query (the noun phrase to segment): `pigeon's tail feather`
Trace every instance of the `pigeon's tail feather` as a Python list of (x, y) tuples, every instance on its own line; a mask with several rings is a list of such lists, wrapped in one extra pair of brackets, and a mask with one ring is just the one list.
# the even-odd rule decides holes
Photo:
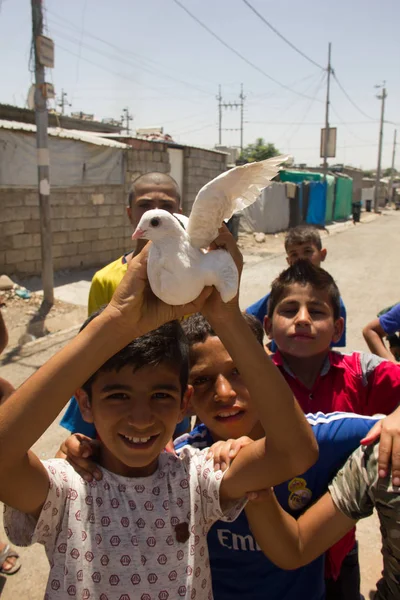
[(262, 190), (269, 185), (271, 180), (279, 172), (279, 165), (287, 160), (289, 156), (278, 156), (267, 160), (239, 166), (223, 173), (203, 187), (198, 194), (193, 205), (187, 229), (192, 245), (196, 247), (207, 247), (216, 237), (223, 220), (229, 219), (234, 213), (250, 205), (255, 202)]

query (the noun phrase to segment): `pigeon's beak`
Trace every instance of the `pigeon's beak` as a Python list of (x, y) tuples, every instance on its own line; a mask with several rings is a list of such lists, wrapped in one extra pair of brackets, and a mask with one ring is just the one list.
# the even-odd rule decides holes
[(137, 227), (135, 231), (132, 236), (132, 240), (137, 239), (143, 238), (146, 231), (138, 227)]

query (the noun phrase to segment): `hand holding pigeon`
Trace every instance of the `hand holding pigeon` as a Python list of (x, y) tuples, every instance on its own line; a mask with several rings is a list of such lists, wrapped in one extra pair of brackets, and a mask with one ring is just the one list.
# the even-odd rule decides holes
[(236, 266), (230, 254), (222, 249), (205, 251), (216, 237), (224, 219), (229, 219), (234, 213), (251, 204), (256, 200), (262, 190), (269, 185), (271, 179), (277, 174), (279, 165), (286, 160), (286, 155), (237, 167), (220, 175), (202, 188), (195, 199), (189, 219), (186, 232), (181, 223), (172, 215), (166, 211), (158, 209), (147, 211), (142, 217), (132, 237), (134, 239), (144, 238), (152, 241), (148, 259), (148, 276), (150, 285), (155, 295), (170, 305), (179, 305), (191, 302), (198, 297), (205, 286), (215, 286), (224, 302), (228, 302), (237, 295), (239, 278)]

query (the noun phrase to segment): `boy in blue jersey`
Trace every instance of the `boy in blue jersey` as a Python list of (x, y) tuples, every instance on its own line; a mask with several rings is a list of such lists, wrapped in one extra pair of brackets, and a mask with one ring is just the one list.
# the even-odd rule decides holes
[[(203, 423), (175, 442), (177, 451), (188, 445), (200, 448), (210, 447), (214, 442), (247, 435), (256, 440), (264, 435), (247, 389), (229, 354), (206, 320), (200, 315), (193, 315), (183, 323), (191, 348), (191, 363), (190, 382), (193, 387), (192, 407)], [(213, 526), (208, 536), (208, 542), (213, 582), (213, 592), (216, 600), (240, 599), (255, 600), (290, 600), (294, 597), (299, 600), (321, 600), (325, 597), (324, 574), (324, 558), (320, 557), (311, 564), (291, 572), (281, 570), (268, 560), (258, 546), (243, 513), (235, 525), (220, 521)], [(276, 493), (283, 508), (297, 517), (310, 502), (314, 501), (326, 491), (330, 480), (377, 420), (370, 417), (361, 417), (352, 414), (336, 413), (332, 415), (309, 415), (308, 419), (320, 444), (320, 457), (315, 467), (276, 488)], [(247, 316), (247, 320), (258, 340), (262, 345), (263, 333), (260, 323), (254, 318)], [(90, 468), (84, 461), (83, 468)]]
[(383, 571), (381, 579), (376, 583), (377, 592), (369, 595), (376, 600), (398, 600), (400, 596), (400, 487), (394, 483), (395, 478), (388, 476), (382, 479), (379, 475), (379, 443), (368, 446), (360, 446), (350, 457), (330, 484), (328, 492), (296, 520), (283, 510), (270, 490), (267, 495), (258, 493), (248, 495), (253, 501), (248, 504), (247, 515), (250, 526), (256, 534), (257, 540), (264, 552), (280, 566), (287, 569), (295, 569), (318, 556), (353, 528), (357, 521), (370, 516), (375, 508), (379, 518), (382, 538)]
[[(320, 267), (321, 263), (325, 261), (327, 254), (327, 250), (322, 247), (322, 241), (319, 231), (315, 226), (309, 225), (301, 225), (290, 229), (286, 234), (284, 242), (287, 264), (292, 265), (299, 259), (308, 260), (315, 266)], [(267, 308), (270, 292), (245, 309), (247, 313), (253, 315), (263, 324), (267, 312)], [(339, 340), (334, 343), (335, 347), (346, 347), (346, 312), (345, 305), (340, 297), (340, 315), (344, 320), (344, 327), (343, 332)], [(273, 340), (269, 345), (272, 352), (276, 351), (276, 345)]]

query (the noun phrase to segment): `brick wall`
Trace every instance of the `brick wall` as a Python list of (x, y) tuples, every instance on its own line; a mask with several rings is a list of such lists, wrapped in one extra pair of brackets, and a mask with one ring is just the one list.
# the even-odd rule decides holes
[[(90, 188), (54, 188), (51, 193), (54, 270), (81, 268), (106, 264), (115, 259), (130, 248), (132, 229), (126, 214), (126, 197), (122, 186), (98, 186)], [(22, 275), (41, 274), (41, 246), (38, 195), (35, 190), (0, 188), (0, 269), (1, 273)]]
[(183, 211), (187, 216), (189, 214), (197, 193), (201, 187), (227, 169), (227, 154), (219, 154), (215, 152), (196, 148), (185, 147), (184, 152), (183, 196)]
[(126, 142), (133, 148), (127, 152), (126, 171), (126, 191), (127, 193), (133, 180), (142, 174), (150, 172), (170, 173), (170, 166), (167, 145), (159, 142), (150, 142), (133, 138)]
[[(101, 185), (92, 187), (52, 188), (51, 194), (54, 270), (86, 268), (92, 266), (100, 267), (117, 258), (132, 247), (131, 235), (132, 229), (126, 214), (127, 193), (133, 180), (141, 174), (152, 171), (169, 173), (170, 167), (167, 144), (133, 139), (128, 142), (133, 148), (127, 151), (125, 181), (123, 185)], [(0, 187), (0, 274), (37, 275), (41, 274), (41, 245), (38, 194), (36, 189), (13, 188)], [(192, 148), (184, 148), (183, 212), (188, 215), (198, 190), (206, 183), (226, 169), (226, 155), (210, 151)]]

